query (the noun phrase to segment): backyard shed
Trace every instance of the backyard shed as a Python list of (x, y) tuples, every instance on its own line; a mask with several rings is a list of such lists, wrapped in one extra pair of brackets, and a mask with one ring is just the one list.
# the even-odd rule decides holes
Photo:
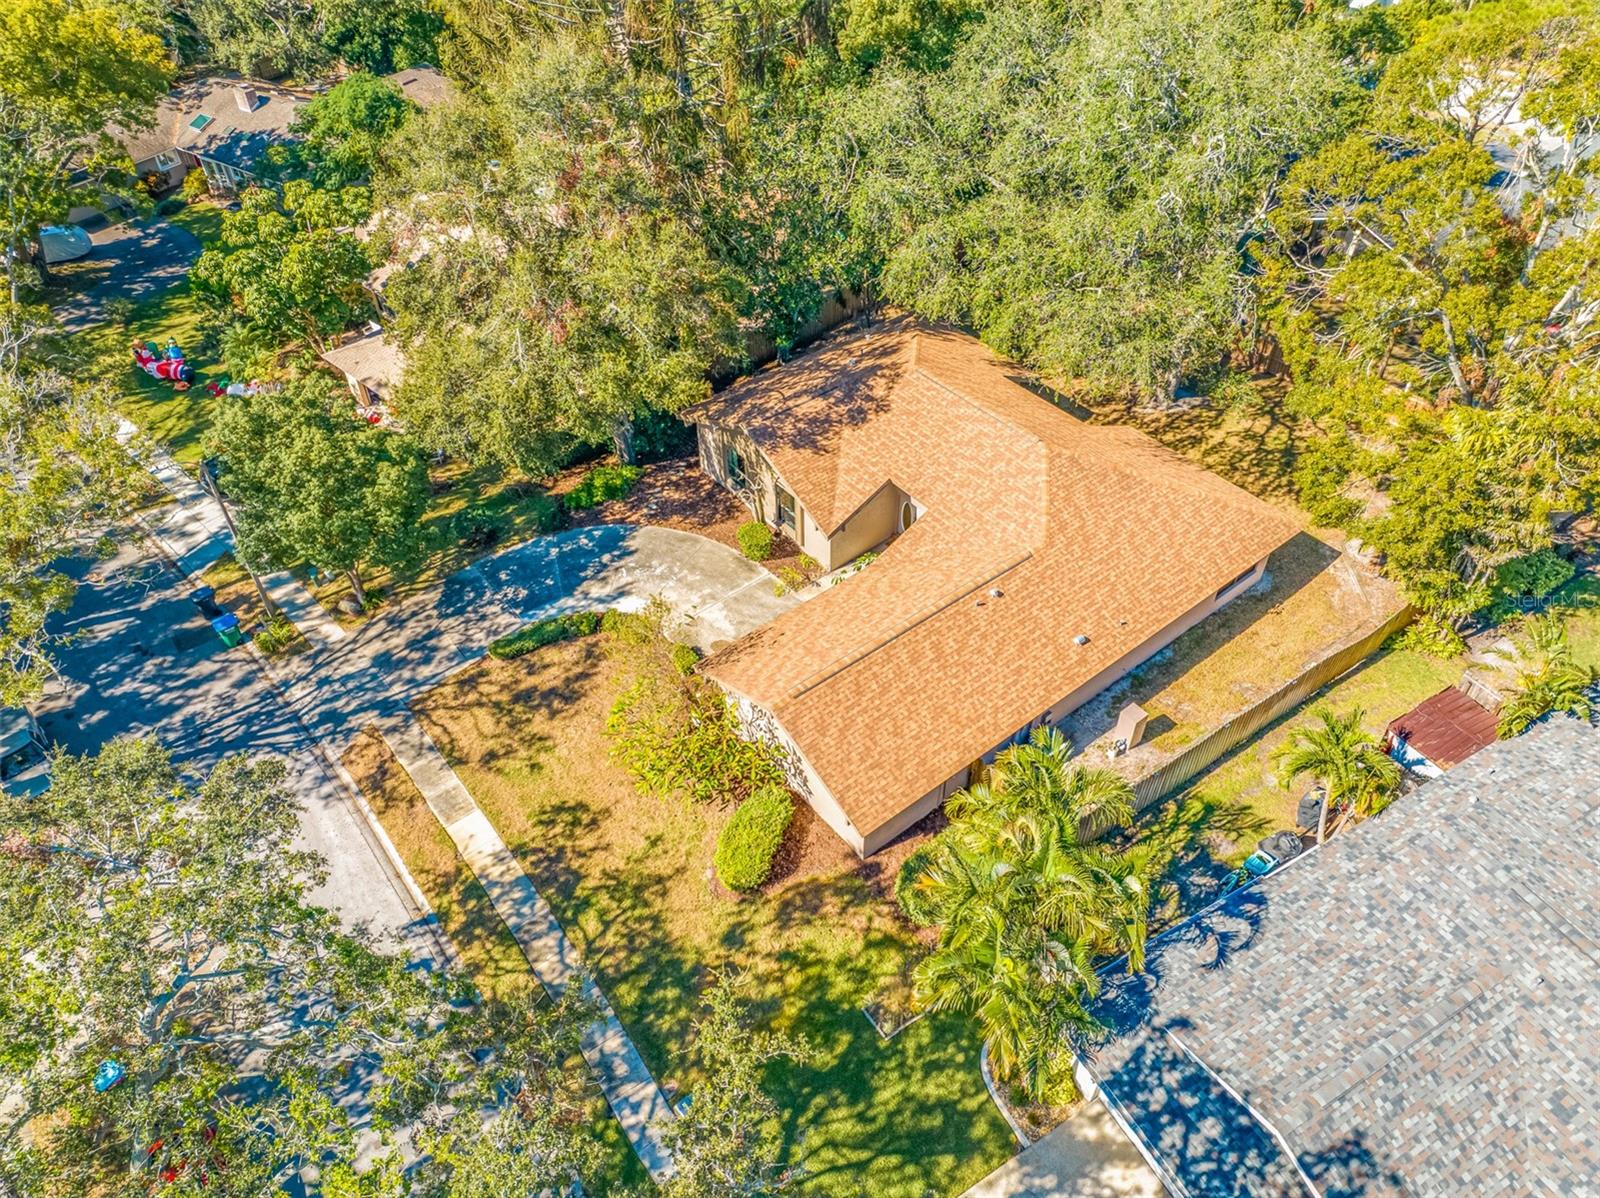
[(1410, 711), (1390, 722), (1385, 732), (1385, 747), (1395, 760), (1413, 772), (1425, 777), (1436, 777), (1497, 740), (1497, 717), (1459, 688), (1450, 687), (1426, 699)]

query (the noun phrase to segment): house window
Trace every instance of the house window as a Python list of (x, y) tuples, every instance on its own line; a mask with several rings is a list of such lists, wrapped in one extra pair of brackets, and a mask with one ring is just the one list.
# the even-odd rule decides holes
[(156, 169), (163, 172), (171, 169), (178, 164), (179, 160), (176, 152), (162, 151), (155, 156)]
[(746, 482), (742, 458), (736, 448), (729, 447), (726, 452), (725, 462), (726, 474), (729, 484), (734, 487), (743, 487)]
[(1257, 567), (1253, 564), (1251, 567), (1227, 583), (1217, 591), (1215, 599), (1219, 600), (1255, 575)]
[(781, 487), (775, 487), (775, 494), (779, 525), (798, 538), (797, 531), (798, 527), (796, 503), (793, 495)]

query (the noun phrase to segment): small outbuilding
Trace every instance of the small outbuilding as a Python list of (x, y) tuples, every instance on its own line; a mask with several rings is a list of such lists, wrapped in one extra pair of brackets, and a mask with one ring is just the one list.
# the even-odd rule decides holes
[(1385, 735), (1385, 748), (1397, 762), (1412, 772), (1427, 778), (1437, 777), (1498, 739), (1498, 717), (1457, 687), (1450, 687), (1435, 694), (1388, 724)]

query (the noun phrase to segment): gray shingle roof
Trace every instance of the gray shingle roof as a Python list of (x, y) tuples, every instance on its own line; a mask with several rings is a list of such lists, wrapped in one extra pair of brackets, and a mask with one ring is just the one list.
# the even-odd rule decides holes
[(1327, 1198), (1464, 1198), (1594, 1194), (1600, 1174), (1600, 928), (1600, 731), (1563, 718), (1491, 747), (1331, 844), (1198, 916), (1152, 945), (1146, 974), (1109, 983), (1099, 1012), (1116, 1033), (1089, 1062), (1109, 1098), (1170, 1175), (1175, 1194), (1271, 1197), (1306, 1193), (1296, 1163)]
[[(134, 130), (110, 129), (109, 133), (119, 141), (136, 164), (167, 150), (181, 149), (249, 170), (267, 146), (295, 141), (289, 128), (298, 112), (314, 94), (226, 73), (191, 79), (180, 84), (158, 102), (151, 125)], [(256, 99), (248, 112), (240, 105), (239, 89), (250, 88)], [(193, 122), (201, 115), (210, 118), (198, 129)]]
[(394, 72), (384, 78), (394, 85), (407, 97), (424, 110), (450, 101), (456, 94), (454, 86), (447, 76), (432, 66), (417, 66)]

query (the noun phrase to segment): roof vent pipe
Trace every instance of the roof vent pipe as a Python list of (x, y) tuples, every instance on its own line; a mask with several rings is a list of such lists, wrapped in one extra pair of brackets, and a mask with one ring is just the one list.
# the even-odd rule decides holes
[(1086, 646), (1089, 642), (1089, 637), (1083, 634), (1079, 634), (1073, 638), (1074, 643), (1079, 646)]

